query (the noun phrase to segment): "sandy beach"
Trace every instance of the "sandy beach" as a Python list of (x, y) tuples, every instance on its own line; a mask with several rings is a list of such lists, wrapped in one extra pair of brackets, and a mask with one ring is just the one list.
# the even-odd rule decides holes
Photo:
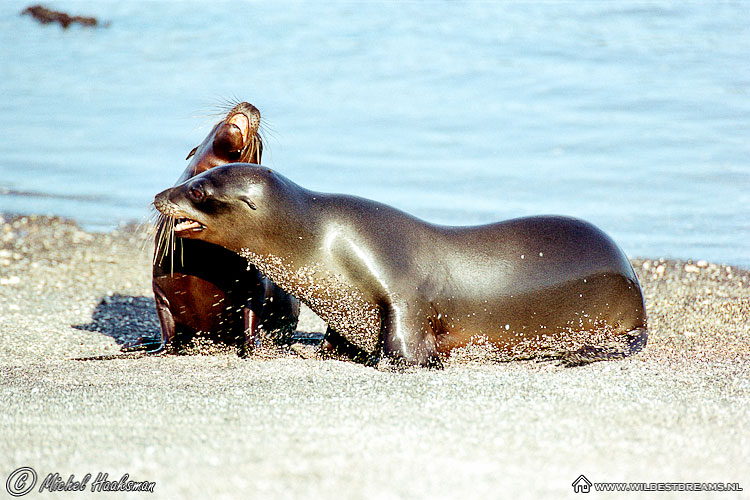
[[(0, 448), (0, 489), (19, 467), (32, 467), (38, 476), (36, 487), (26, 498), (49, 497), (49, 492), (39, 493), (40, 482), (55, 472), (64, 480), (106, 473), (112, 482), (127, 474), (130, 480), (155, 482), (154, 493), (121, 492), (117, 498), (553, 498), (578, 497), (571, 485), (582, 473), (592, 482), (637, 482), (739, 483), (744, 492), (684, 492), (682, 498), (750, 498), (750, 271), (705, 261), (633, 260), (646, 296), (650, 334), (646, 350), (628, 359), (568, 368), (549, 362), (523, 361), (492, 363), (450, 359), (443, 371), (384, 372), (347, 362), (303, 357), (280, 349), (243, 360), (230, 351), (185, 355), (119, 357), (121, 345), (134, 337), (159, 333), (151, 288), (151, 243), (143, 230), (131, 225), (108, 234), (88, 233), (69, 221), (45, 217), (6, 217), (0, 218)], [(677, 498), (674, 493), (591, 493), (590, 498)], [(307, 309), (303, 311), (299, 331), (322, 332), (325, 325)], [(55, 492), (63, 498), (91, 493)]]

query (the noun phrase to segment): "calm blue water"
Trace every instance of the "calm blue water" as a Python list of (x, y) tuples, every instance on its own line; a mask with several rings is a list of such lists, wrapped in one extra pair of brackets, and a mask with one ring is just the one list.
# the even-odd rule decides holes
[(534, 3), (376, 2), (254, 3), (51, 2), (50, 7), (111, 21), (109, 29), (45, 27), (18, 13), (30, 2), (0, 2), (0, 212), (48, 213), (72, 217), (89, 228), (106, 230), (123, 221), (145, 219), (153, 194), (173, 184), (185, 166), (184, 158), (218, 119), (216, 105), (233, 96), (256, 104), (266, 119), (270, 150), (263, 161), (304, 186), (318, 190), (358, 194), (392, 204), (434, 222), (470, 225), (543, 212), (587, 218), (611, 234), (631, 256), (695, 258), (749, 266), (750, 254), (750, 2), (578, 2)]

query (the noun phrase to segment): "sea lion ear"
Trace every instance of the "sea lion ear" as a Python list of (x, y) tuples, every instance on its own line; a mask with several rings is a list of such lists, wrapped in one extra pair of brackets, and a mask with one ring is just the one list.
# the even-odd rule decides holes
[(257, 208), (256, 206), (250, 198), (246, 197), (241, 197), (241, 200), (245, 202), (252, 210), (256, 210)]
[(189, 153), (186, 158), (186, 160), (190, 159), (196, 152), (198, 147), (196, 145), (196, 147), (192, 149)]

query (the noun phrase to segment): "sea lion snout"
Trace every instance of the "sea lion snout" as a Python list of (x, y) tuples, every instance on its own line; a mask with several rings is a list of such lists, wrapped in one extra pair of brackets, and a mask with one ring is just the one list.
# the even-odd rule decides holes
[(167, 189), (159, 193), (155, 196), (153, 204), (155, 208), (165, 216), (177, 219), (186, 217), (186, 215), (180, 206), (181, 191), (180, 186)]
[(185, 160), (191, 160), (179, 181), (181, 182), (217, 166), (233, 162), (246, 162), (259, 164), (261, 159), (263, 143), (260, 133), (260, 125), (261, 119), (259, 110), (251, 104), (246, 102), (241, 102), (232, 108), (224, 119), (215, 125), (213, 129), (202, 143), (191, 150)]
[[(215, 150), (239, 154), (249, 144), (251, 129), (257, 131), (260, 124), (260, 117), (258, 109), (248, 103), (241, 103), (233, 110), (234, 114), (224, 122), (214, 139), (213, 145)], [(240, 158), (233, 158), (235, 161)]]
[(173, 188), (169, 188), (157, 194), (154, 199), (153, 204), (156, 209), (163, 214), (169, 217), (174, 217), (175, 213), (174, 207), (169, 200), (169, 195)]
[[(156, 195), (154, 205), (157, 210), (174, 221), (173, 229), (175, 234), (184, 237), (189, 235), (186, 233), (198, 233), (203, 231), (207, 226), (194, 219), (195, 214), (188, 213), (180, 206), (179, 199), (176, 203), (172, 198), (176, 196), (181, 196), (179, 188), (171, 188)], [(206, 194), (198, 188), (188, 188), (188, 198), (195, 196), (202, 198)]]
[[(242, 112), (239, 112), (234, 115), (228, 120), (228, 124), (235, 126), (240, 133), (243, 143), (249, 138), (249, 132), (251, 127), (250, 120), (246, 114)], [(254, 124), (254, 128), (258, 128), (259, 124), (257, 121)]]

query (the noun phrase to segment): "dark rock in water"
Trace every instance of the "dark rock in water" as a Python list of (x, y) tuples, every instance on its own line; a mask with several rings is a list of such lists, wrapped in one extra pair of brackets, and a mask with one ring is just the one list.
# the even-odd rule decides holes
[[(66, 13), (52, 10), (40, 5), (34, 5), (28, 7), (21, 12), (21, 15), (30, 15), (42, 24), (47, 24), (57, 22), (66, 30), (71, 23), (78, 23), (84, 26), (96, 26), (100, 25), (99, 21), (94, 17), (72, 16)], [(103, 26), (109, 26), (109, 23), (104, 23)]]

